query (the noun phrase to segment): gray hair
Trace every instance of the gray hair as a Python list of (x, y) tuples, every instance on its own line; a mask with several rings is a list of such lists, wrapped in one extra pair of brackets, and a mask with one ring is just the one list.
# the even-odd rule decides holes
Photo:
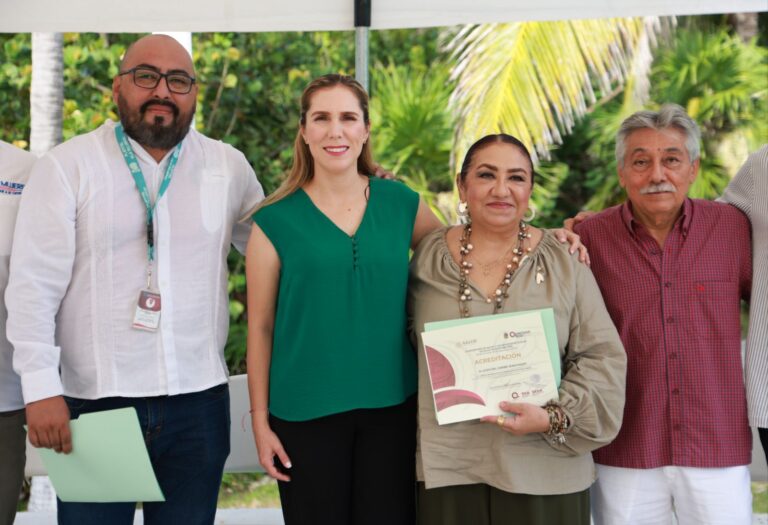
[(677, 128), (685, 134), (685, 144), (691, 164), (700, 157), (700, 129), (694, 120), (689, 117), (683, 108), (676, 104), (667, 103), (663, 105), (658, 112), (647, 110), (639, 111), (626, 118), (622, 123), (616, 137), (615, 154), (618, 168), (623, 167), (626, 153), (626, 140), (631, 133), (640, 129), (651, 129), (660, 130), (671, 127)]

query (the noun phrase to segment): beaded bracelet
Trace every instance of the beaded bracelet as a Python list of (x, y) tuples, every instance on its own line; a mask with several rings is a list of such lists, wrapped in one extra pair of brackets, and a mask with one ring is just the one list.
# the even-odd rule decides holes
[(553, 444), (564, 444), (566, 441), (566, 437), (564, 433), (570, 426), (570, 422), (566, 414), (556, 401), (549, 401), (544, 406), (549, 418), (549, 430), (545, 433), (550, 439)]

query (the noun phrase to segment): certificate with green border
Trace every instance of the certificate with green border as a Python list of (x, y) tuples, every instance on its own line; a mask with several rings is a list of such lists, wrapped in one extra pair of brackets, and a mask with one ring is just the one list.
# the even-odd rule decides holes
[(541, 405), (552, 399), (557, 399), (561, 373), (560, 357), (553, 309), (543, 309), (426, 323), (422, 337), (438, 423), (443, 424), (476, 419), (484, 416), (504, 414), (498, 406), (500, 401), (523, 402)]

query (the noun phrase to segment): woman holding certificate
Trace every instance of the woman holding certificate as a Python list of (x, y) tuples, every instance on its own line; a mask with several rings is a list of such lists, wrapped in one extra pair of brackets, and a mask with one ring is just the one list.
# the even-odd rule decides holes
[(523, 143), (510, 135), (500, 134), (483, 137), (469, 149), (457, 180), (460, 198), (459, 211), (467, 216), (467, 224), (440, 229), (426, 236), (413, 255), (408, 303), (413, 338), (418, 341), (419, 377), (418, 437), (417, 441), (418, 521), (421, 525), (590, 524), (588, 489), (595, 477), (590, 451), (612, 441), (620, 426), (624, 400), (625, 354), (590, 270), (575, 259), (550, 233), (530, 226), (529, 200), (535, 182), (531, 158)]
[(410, 248), (440, 224), (418, 195), (399, 182), (370, 177), (374, 171), (369, 140), (368, 96), (360, 85), (348, 76), (328, 75), (312, 81), (302, 95), (300, 125), (295, 141), (293, 166), (284, 184), (253, 214), (254, 224), (247, 251), (248, 317), (249, 328), (247, 361), (253, 430), (261, 464), (278, 481), (285, 524), (359, 524), (406, 525), (415, 521), (415, 510), (416, 358), (407, 338), (405, 305)]

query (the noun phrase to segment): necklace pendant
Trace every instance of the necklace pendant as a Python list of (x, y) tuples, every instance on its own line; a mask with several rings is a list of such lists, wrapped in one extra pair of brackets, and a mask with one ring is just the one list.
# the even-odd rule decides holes
[(542, 272), (542, 268), (538, 266), (535, 280), (536, 278), (536, 283), (537, 285), (541, 284), (544, 280), (544, 276)]
[[(504, 264), (504, 259), (510, 255), (511, 257), (506, 264), (506, 270), (500, 284), (490, 296), (481, 296), (480, 300), (485, 299), (486, 304), (493, 304), (493, 314), (503, 311), (503, 303), (509, 296), (508, 290), (511, 284), (514, 269), (522, 266), (532, 250), (531, 246), (525, 246), (526, 241), (530, 240), (532, 236), (527, 230), (527, 224), (521, 221), (517, 239), (517, 246), (508, 250), (497, 259), (487, 263), (477, 260), (475, 265), (466, 259), (474, 247), (470, 241), (471, 227), (466, 224), (459, 240), (459, 290), (458, 299), (460, 315), (464, 317), (471, 317), (470, 304), (472, 299), (468, 282), (468, 277), (473, 266), (478, 266), (484, 278), (490, 276), (496, 266)], [(539, 285), (545, 279), (539, 266), (536, 276), (536, 281)]]

